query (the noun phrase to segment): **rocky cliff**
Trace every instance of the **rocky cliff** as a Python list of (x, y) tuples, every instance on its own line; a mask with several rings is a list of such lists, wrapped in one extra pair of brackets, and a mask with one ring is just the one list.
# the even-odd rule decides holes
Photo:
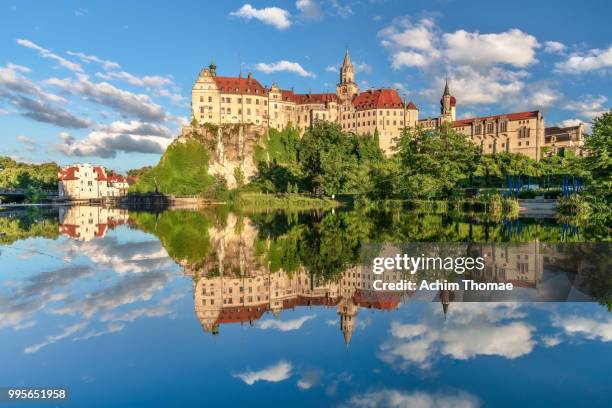
[(237, 186), (236, 174), (242, 174), (245, 182), (252, 178), (257, 171), (253, 158), (254, 150), (266, 133), (266, 129), (264, 126), (248, 124), (229, 124), (221, 125), (204, 124), (200, 125), (183, 127), (180, 138), (186, 140), (195, 139), (205, 144), (212, 156), (209, 166), (208, 174), (224, 176), (230, 189)]

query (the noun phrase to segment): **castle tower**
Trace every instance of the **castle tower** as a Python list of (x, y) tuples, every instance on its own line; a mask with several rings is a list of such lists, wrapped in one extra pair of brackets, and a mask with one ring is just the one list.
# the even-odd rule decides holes
[(337, 88), (336, 92), (340, 100), (344, 102), (352, 100), (353, 96), (359, 94), (359, 89), (355, 81), (355, 70), (353, 64), (351, 63), (350, 56), (348, 48), (347, 47), (345, 54), (344, 60), (340, 70), (340, 79)]
[(450, 94), (448, 83), (447, 79), (445, 86), (444, 92), (442, 97), (440, 101), (441, 107), (441, 115), (440, 119), (441, 123), (452, 122), (456, 120), (456, 101), (455, 97)]

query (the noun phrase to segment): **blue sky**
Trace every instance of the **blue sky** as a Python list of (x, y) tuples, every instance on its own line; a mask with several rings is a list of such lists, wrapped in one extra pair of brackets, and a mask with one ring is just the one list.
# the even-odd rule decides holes
[(607, 1), (569, 2), (541, 1), (490, 2), (484, 1), (302, 0), (292, 1), (269, 0), (265, 1), (182, 2), (120, 3), (71, 1), (62, 2), (4, 1), (0, 2), (0, 129), (3, 141), (0, 154), (34, 162), (54, 160), (63, 165), (75, 162), (97, 162), (121, 171), (156, 162), (181, 125), (190, 116), (189, 99), (191, 86), (201, 68), (214, 59), (222, 76), (252, 71), (261, 84), (293, 88), (299, 92), (334, 91), (345, 46), (349, 45), (361, 88), (393, 86), (418, 105), (421, 117), (436, 115), (444, 78), (448, 76), (452, 93), (458, 98), (458, 117), (538, 109), (543, 110), (547, 125), (586, 121), (610, 107), (612, 44), (608, 21), (612, 7)]

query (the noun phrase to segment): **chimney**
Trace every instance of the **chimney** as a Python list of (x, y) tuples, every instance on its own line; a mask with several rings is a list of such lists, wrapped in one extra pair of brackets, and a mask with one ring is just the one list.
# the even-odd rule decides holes
[(247, 77), (250, 79), (252, 78), (253, 74), (250, 72), (249, 72)]

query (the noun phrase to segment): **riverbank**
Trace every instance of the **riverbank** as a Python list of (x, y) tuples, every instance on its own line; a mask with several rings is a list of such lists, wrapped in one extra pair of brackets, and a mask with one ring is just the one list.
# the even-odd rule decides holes
[(323, 210), (335, 208), (343, 205), (339, 201), (329, 198), (321, 198), (311, 197), (299, 194), (289, 193), (276, 194), (254, 193), (240, 192), (232, 196), (229, 201), (230, 205), (234, 208), (246, 212), (263, 212), (273, 210), (298, 211), (317, 210)]

